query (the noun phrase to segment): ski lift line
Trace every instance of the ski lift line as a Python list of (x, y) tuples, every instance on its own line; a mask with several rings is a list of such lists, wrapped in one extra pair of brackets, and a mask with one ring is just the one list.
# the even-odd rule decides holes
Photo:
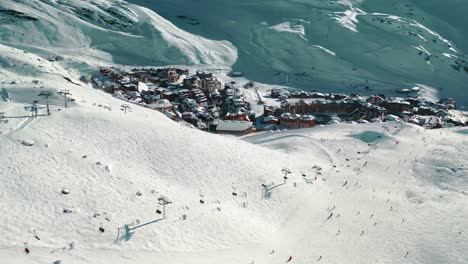
[[(200, 213), (191, 213), (187, 219), (188, 220), (185, 220), (177, 218), (170, 218), (162, 219), (162, 218), (144, 223), (136, 226), (132, 226), (128, 225), (128, 231), (136, 230), (137, 229), (144, 226), (159, 222), (173, 223), (182, 222), (189, 220), (192, 221), (201, 219), (202, 217), (209, 216), (213, 216), (213, 214), (209, 212), (203, 211), (200, 210)], [(118, 236), (120, 231), (118, 229)], [(116, 241), (118, 240), (117, 238)]]
[[(208, 215), (213, 215), (211, 214), (210, 213), (205, 211), (206, 212), (202, 212), (194, 215), (196, 216), (194, 217), (190, 217), (190, 220), (196, 220), (200, 219), (205, 216)], [(185, 221), (187, 220), (174, 219), (167, 222), (174, 223), (184, 221)], [(367, 228), (364, 230), (368, 231), (371, 229)], [(232, 199), (228, 199), (231, 200), (232, 202)]]
[(50, 91), (41, 91), (38, 96), (42, 96), (46, 98), (46, 103), (47, 115), (48, 115), (52, 114), (50, 112), (49, 101), (49, 97), (52, 96), (52, 92)]
[[(163, 219), (159, 219), (148, 222), (137, 226), (131, 227), (129, 226), (128, 230), (134, 230), (140, 227), (141, 227), (154, 223), (165, 220), (164, 222), (171, 223), (182, 222), (188, 220), (178, 219), (180, 218), (170, 220), (167, 218), (161, 218)], [(189, 218), (187, 219), (193, 220), (197, 220), (202, 218), (203, 217), (208, 215), (212, 216), (213, 214), (204, 210), (199, 210), (200, 213), (191, 213)], [(233, 202), (233, 204), (238, 205), (236, 206), (242, 207), (239, 203), (236, 198), (230, 198), (225, 200), (221, 200), (217, 199), (217, 204), (221, 204), (220, 205), (224, 203), (229, 204), (229, 202)], [(270, 191), (280, 186), (287, 184), (288, 183), (284, 182), (273, 187)], [(210, 208), (213, 210), (217, 210), (216, 209), (221, 206), (215, 206)], [(289, 173), (293, 173), (290, 170), (286, 169)], [(168, 204), (173, 203), (168, 201), (167, 201), (165, 202), (170, 202), (166, 204)], [(164, 204), (159, 204), (162, 205)], [(116, 241), (118, 240), (117, 238)]]
[(148, 225), (161, 221), (166, 220), (163, 218), (159, 219), (158, 219), (151, 221), (135, 226), (129, 227), (129, 231), (137, 229), (145, 226)]
[[(239, 205), (235, 198), (230, 198), (228, 199), (219, 201), (221, 200), (217, 199), (216, 201), (216, 204), (220, 204), (225, 203), (234, 202), (234, 204)], [(206, 205), (202, 206), (200, 204), (200, 208), (206, 207)], [(182, 208), (188, 207), (188, 205), (184, 205)], [(166, 204), (170, 204), (173, 202), (170, 202)], [(211, 205), (215, 205), (213, 202)], [(215, 208), (217, 207), (213, 207), (211, 208)], [(202, 212), (202, 214), (204, 213), (206, 212)], [(159, 205), (164, 205), (162, 204), (161, 204)]]
[[(199, 213), (190, 213), (189, 218), (186, 219), (192, 220), (196, 220), (201, 219), (202, 216), (206, 216), (210, 215), (210, 216), (214, 215), (210, 212), (205, 210), (199, 210), (198, 209)], [(225, 200), (221, 200), (217, 199), (217, 204), (221, 204), (219, 205), (225, 204), (223, 203), (229, 204), (229, 202), (233, 202), (233, 204), (238, 206), (241, 207), (241, 206), (237, 200), (238, 199), (232, 198), (230, 198)], [(168, 223), (173, 223), (186, 221), (188, 220), (184, 220), (178, 219), (180, 218), (170, 220), (170, 218), (166, 218), (165, 220), (163, 219), (155, 220), (151, 222), (158, 222), (163, 220)], [(221, 207), (219, 206), (212, 206), (214, 207), (209, 208), (215, 211), (217, 207)], [(131, 227), (128, 229), (132, 230), (136, 228)], [(281, 183), (279, 186), (287, 184), (285, 183)], [(207, 206), (201, 206), (198, 208), (202, 208)], [(138, 227), (146, 225), (146, 224), (138, 226)], [(210, 204), (213, 205), (217, 205), (215, 204)]]
[(266, 192), (269, 192), (279, 187), (287, 184), (288, 183), (284, 182), (282, 183), (281, 183), (272, 187), (269, 188), (267, 187), (264, 188), (268, 191)]
[(72, 93), (71, 95), (70, 90), (66, 89), (59, 91), (59, 95), (60, 94), (64, 96), (64, 104), (66, 109), (68, 107), (67, 100), (67, 96), (70, 95), (71, 97)]
[[(193, 221), (194, 220), (198, 220), (202, 218), (203, 217), (209, 216), (213, 216), (214, 215), (213, 212), (209, 211), (207, 211), (199, 210), (199, 213), (191, 213), (186, 215), (188, 216), (186, 220), (185, 220), (177, 218), (170, 219), (172, 220), (167, 219), (163, 222), (170, 223), (183, 222), (189, 220)], [(216, 210), (217, 207), (213, 207), (212, 210)], [(221, 204), (225, 202), (224, 201), (220, 201)], [(238, 205), (237, 202), (236, 205)], [(231, 199), (230, 201), (232, 201)], [(218, 207), (220, 207), (219, 205)]]
[[(196, 221), (203, 218), (207, 216), (212, 216), (214, 215), (210, 212), (199, 210), (199, 213), (191, 213), (189, 218), (186, 218), (190, 221)], [(127, 230), (134, 230), (141, 227), (154, 223), (164, 220), (162, 219), (157, 219), (159, 220), (155, 220), (136, 226), (127, 228), (129, 229)], [(187, 221), (187, 220), (176, 218), (178, 219), (172, 219), (164, 221), (164, 222), (169, 223), (175, 223)], [(235, 200), (237, 199), (228, 199), (221, 202), (226, 202)], [(371, 230), (369, 226), (368, 228), (364, 229), (368, 231)], [(120, 232), (119, 229), (118, 232)], [(115, 240), (118, 241), (118, 239)], [(236, 203), (238, 206), (237, 202)], [(216, 208), (211, 208), (214, 209)]]

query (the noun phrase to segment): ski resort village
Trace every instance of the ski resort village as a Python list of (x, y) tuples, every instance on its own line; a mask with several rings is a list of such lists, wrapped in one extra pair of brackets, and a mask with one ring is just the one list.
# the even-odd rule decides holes
[[(97, 87), (112, 94), (119, 99), (159, 111), (171, 119), (207, 131), (232, 134), (249, 134), (257, 131), (311, 128), (317, 125), (337, 124), (341, 122), (360, 123), (395, 121), (401, 120), (429, 128), (437, 128), (467, 125), (466, 121), (455, 111), (456, 101), (450, 98), (432, 101), (419, 96), (420, 88), (396, 90), (402, 97), (388, 97), (383, 94), (368, 96), (353, 94), (308, 92), (289, 89), (274, 88), (261, 92), (254, 82), (238, 83), (234, 81), (223, 83), (212, 73), (198, 69), (193, 75), (186, 69), (172, 67), (162, 68), (134, 68), (129, 70), (111, 67), (100, 69), (99, 73), (91, 77), (92, 83)], [(123, 104), (124, 112), (130, 104)], [(247, 92), (255, 97), (245, 96)], [(262, 111), (254, 111), (253, 106)]]
[(468, 1), (452, 0), (113, 0), (0, 0), (0, 264), (468, 264), (468, 95), (466, 91), (468, 80)]

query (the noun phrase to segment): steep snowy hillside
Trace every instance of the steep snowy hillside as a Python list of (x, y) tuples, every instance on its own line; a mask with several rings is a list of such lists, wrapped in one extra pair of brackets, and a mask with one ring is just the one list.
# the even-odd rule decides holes
[[(0, 198), (2, 202), (0, 209), (0, 259), (10, 263), (151, 263), (155, 261), (163, 263), (284, 263), (292, 256), (291, 263), (466, 263), (468, 242), (467, 223), (468, 181), (466, 177), (468, 154), (464, 148), (468, 141), (466, 129), (430, 131), (397, 123), (328, 126), (315, 129), (256, 134), (242, 139), (210, 134), (180, 126), (158, 112), (133, 105), (127, 114), (120, 110), (122, 102), (77, 80), (78, 76), (53, 63), (40, 60), (36, 55), (9, 48), (2, 48), (2, 60), (27, 72), (38, 67), (44, 71), (21, 75), (5, 70), (0, 71), (0, 80), (6, 92), (2, 92), (0, 110), (9, 122), (0, 124)], [(42, 91), (55, 91), (57, 87), (69, 89), (74, 100), (69, 102), (70, 108), (63, 108), (63, 99), (56, 95), (50, 98), (52, 116), (46, 116), (43, 101), (37, 95)], [(39, 116), (33, 119), (23, 107), (37, 98), (40, 102)], [(163, 195), (173, 202), (166, 207), (166, 219), (162, 219), (162, 206), (157, 202)], [(281, 171), (285, 167), (292, 171), (285, 182)], [(25, 246), (31, 252), (25, 255)]]
[(226, 1), (205, 0), (199, 1), (171, 0), (146, 1), (140, 0), (129, 0), (129, 2), (149, 7), (179, 27), (211, 39), (227, 39), (239, 49), (239, 57), (234, 66), (234, 70), (244, 72), (248, 78), (267, 83), (281, 83), (310, 90), (315, 89), (325, 91), (329, 90), (365, 93), (393, 92), (400, 87), (411, 87), (421, 85), (432, 87), (443, 96), (456, 97), (462, 105), (468, 104), (468, 98), (464, 90), (468, 79), (468, 67), (465, 56), (467, 50), (466, 25), (468, 21), (465, 14), (468, 7), (467, 1), (450, 0), (446, 1), (394, 1), (378, 0), (374, 1), (352, 0), (288, 0), (258, 1), (254, 0)]
[(120, 0), (79, 1), (69, 0), (62, 1), (50, 0), (6, 0), (0, 2), (0, 43), (9, 46), (23, 49), (47, 57), (62, 56), (69, 60), (72, 67), (82, 70), (88, 69), (87, 64), (93, 66), (108, 63), (139, 64), (208, 64), (231, 65), (237, 57), (236, 50), (230, 43), (223, 41), (215, 41), (196, 36), (179, 29), (169, 22), (153, 12), (147, 9), (132, 5)]
[[(442, 94), (456, 95), (465, 75), (449, 65), (464, 53), (453, 41), (461, 30), (453, 18), (443, 25), (444, 16), (427, 24), (398, 12), (382, 11), (368, 1), (267, 1), (211, 1), (183, 1), (132, 2), (149, 5), (164, 15), (167, 20), (149, 9), (117, 0), (1, 0), (0, 5), (0, 205), (0, 259), (2, 263), (103, 263), (231, 264), (312, 263), (355, 264), (388, 263), (437, 264), (441, 263), (460, 264), (468, 262), (468, 227), (466, 206), (468, 202), (468, 129), (428, 130), (398, 122), (375, 124), (342, 124), (311, 129), (260, 133), (239, 138), (206, 133), (179, 125), (156, 111), (130, 104), (127, 113), (122, 110), (123, 102), (80, 81), (80, 76), (100, 65), (117, 64), (194, 64), (204, 67), (241, 69), (251, 78), (281, 83), (289, 71), (289, 84), (313, 88), (312, 81), (323, 87), (350, 88), (359, 83), (363, 85), (382, 84), (378, 91), (415, 83), (447, 87)], [(420, 9), (427, 13), (434, 8), (435, 2), (430, 1)], [(48, 92), (51, 115), (47, 115), (44, 96)], [(34, 100), (38, 101), (38, 117), (31, 112)], [(62, 89), (71, 92), (67, 98), (59, 94)], [(413, 8), (393, 3), (394, 8)]]
[(444, 1), (411, 1), (316, 0), (260, 1), (255, 0), (225, 1), (221, 4), (212, 0), (195, 1), (175, 0), (146, 1), (142, 0), (95, 0), (91, 1), (53, 0), (5, 0), (0, 3), (0, 44), (33, 52), (46, 58), (59, 55), (65, 57), (67, 65), (84, 73), (94, 70), (93, 66), (113, 63), (131, 65), (166, 65), (185, 64), (208, 65), (212, 68), (242, 71), (251, 80), (271, 84), (279, 84), (311, 90), (393, 94), (396, 89), (418, 86), (431, 93), (435, 92), (441, 97), (456, 97), (460, 106), (468, 105), (468, 98), (463, 89), (468, 78), (468, 65), (465, 57), (468, 47), (465, 15), (468, 5), (464, 2), (454, 0)]

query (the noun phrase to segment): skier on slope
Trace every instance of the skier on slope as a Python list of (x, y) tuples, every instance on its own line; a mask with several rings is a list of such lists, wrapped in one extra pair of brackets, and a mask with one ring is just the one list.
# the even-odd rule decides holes
[(30, 253), (30, 249), (28, 248), (27, 243), (24, 243), (25, 248), (24, 249), (25, 253), (28, 254)]
[(38, 240), (40, 240), (39, 236), (37, 234), (35, 228), (33, 231), (34, 237)]
[(290, 256), (286, 262), (287, 263), (291, 261), (292, 260), (292, 256)]

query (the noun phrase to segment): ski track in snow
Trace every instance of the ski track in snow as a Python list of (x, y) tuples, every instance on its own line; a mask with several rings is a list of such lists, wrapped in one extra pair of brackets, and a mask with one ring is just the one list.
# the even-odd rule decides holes
[(19, 132), (20, 131), (25, 128), (29, 125), (31, 124), (35, 117), (31, 116), (27, 118), (25, 118), (25, 120), (20, 123), (17, 127), (2, 135), (7, 136), (12, 135)]

